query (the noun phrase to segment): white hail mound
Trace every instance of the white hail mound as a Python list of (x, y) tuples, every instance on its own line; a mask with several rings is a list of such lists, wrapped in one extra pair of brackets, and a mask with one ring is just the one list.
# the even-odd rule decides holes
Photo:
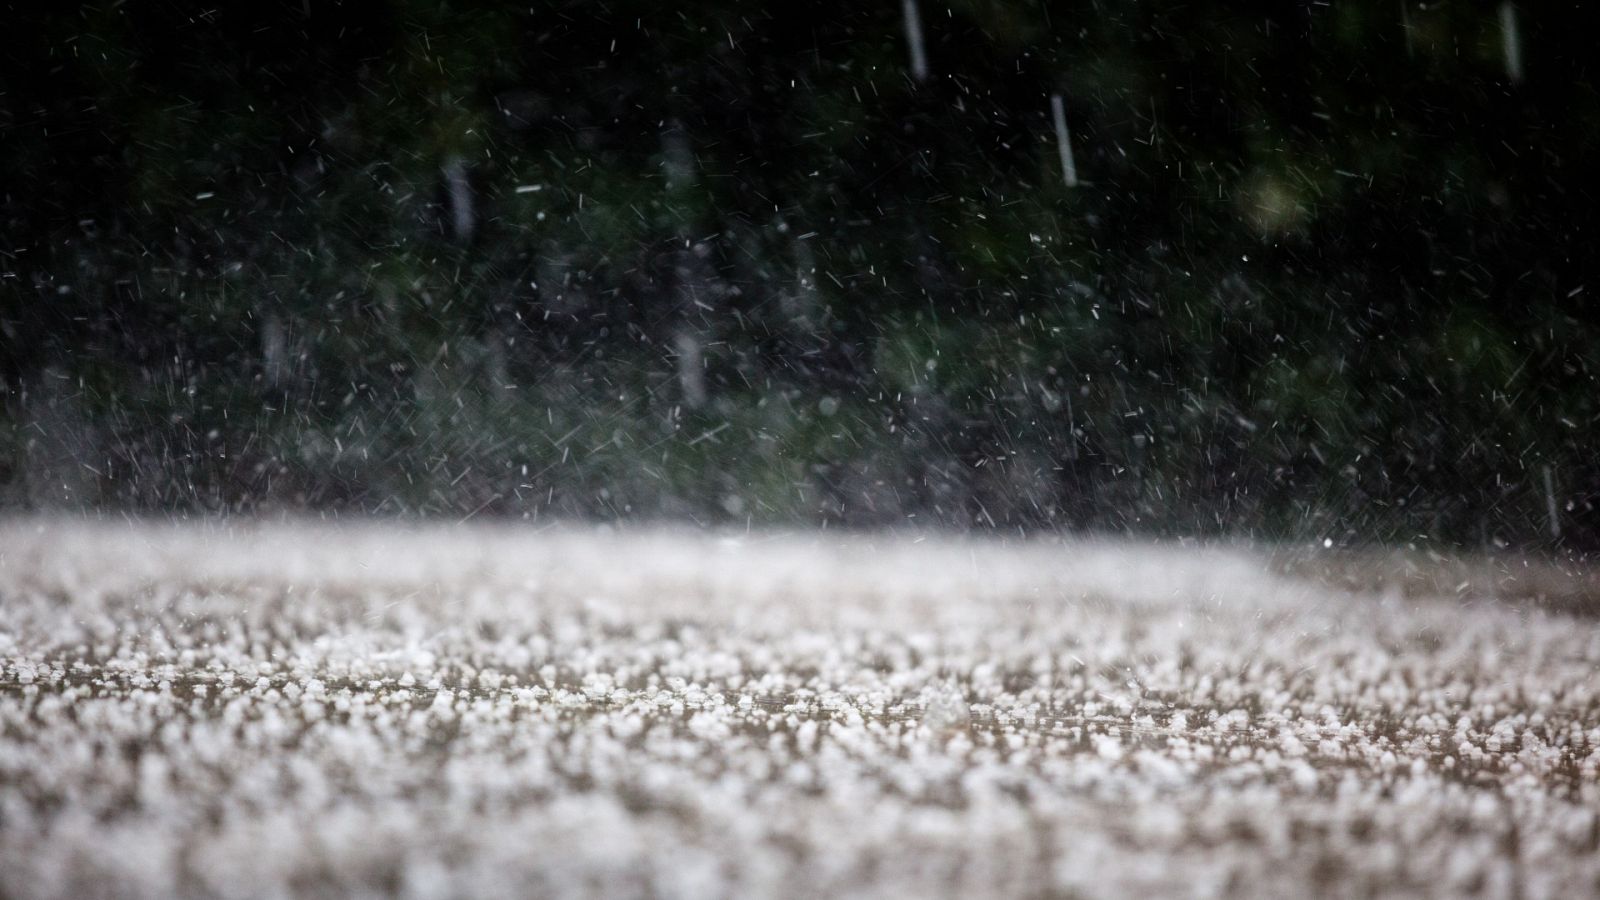
[(415, 897), (989, 895), (1063, 896), (1373, 894), (1563, 897), (1600, 892), (1600, 630), (1581, 614), (1360, 579), (1338, 588), (1286, 575), (1252, 552), (1119, 543), (803, 536), (755, 538), (389, 525), (110, 525), (22, 520), (0, 525), (0, 896), (15, 897), (392, 894)]

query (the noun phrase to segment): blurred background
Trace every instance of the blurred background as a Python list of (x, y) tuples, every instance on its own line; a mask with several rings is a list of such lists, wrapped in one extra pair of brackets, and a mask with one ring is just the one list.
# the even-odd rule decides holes
[(1600, 110), (1592, 53), (1600, 17), (1580, 2), (1043, 2), (1012, 0), (491, 4), (301, 0), (203, 4), (7, 4), (0, 74), (0, 509), (180, 514), (315, 511), (353, 515), (671, 521), (727, 526), (932, 527), (1587, 550), (1600, 546), (1595, 242)]

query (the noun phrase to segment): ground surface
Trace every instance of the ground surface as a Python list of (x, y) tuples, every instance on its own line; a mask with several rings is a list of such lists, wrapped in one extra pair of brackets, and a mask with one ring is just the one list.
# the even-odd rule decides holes
[(1600, 893), (1600, 631), (1551, 572), (1500, 565), (1489, 579), (1397, 578), (1371, 563), (1347, 579), (1314, 577), (1316, 554), (1283, 564), (1245, 551), (1117, 544), (807, 537), (747, 538), (435, 527), (74, 525), (24, 521), (0, 525), (0, 897), (345, 895), (666, 897), (1019, 895), (1040, 896), (1383, 894), (1551, 897)]

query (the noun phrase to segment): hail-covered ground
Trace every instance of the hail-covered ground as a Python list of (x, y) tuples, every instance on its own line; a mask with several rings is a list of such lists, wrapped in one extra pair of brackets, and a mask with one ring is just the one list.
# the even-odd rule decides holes
[(1600, 646), (1588, 575), (1514, 562), (1421, 563), (1406, 557), (1276, 557), (1248, 549), (1102, 542), (812, 535), (744, 536), (364, 524), (118, 524), (22, 520), (0, 525), (0, 896), (639, 896), (684, 897), (1290, 895), (1306, 893), (1567, 897), (1600, 892)]

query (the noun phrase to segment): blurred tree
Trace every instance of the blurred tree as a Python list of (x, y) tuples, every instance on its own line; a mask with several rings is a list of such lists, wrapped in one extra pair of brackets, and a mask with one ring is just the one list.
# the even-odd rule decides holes
[[(1547, 540), (1553, 516), (1568, 546), (1595, 544), (1596, 321), (1586, 308), (1597, 207), (1585, 173), (1600, 138), (1584, 5), (1039, 2), (1013, 0), (752, 7), (728, 2), (505, 5), (373, 1), (191, 6), (92, 2), (69, 11), (8, 7), (17, 34), (0, 59), (0, 252), (1, 480), (6, 504), (228, 510), (302, 506), (396, 512), (1051, 527), (1485, 543)], [(1069, 116), (1076, 185), (1066, 183), (1052, 97)]]

